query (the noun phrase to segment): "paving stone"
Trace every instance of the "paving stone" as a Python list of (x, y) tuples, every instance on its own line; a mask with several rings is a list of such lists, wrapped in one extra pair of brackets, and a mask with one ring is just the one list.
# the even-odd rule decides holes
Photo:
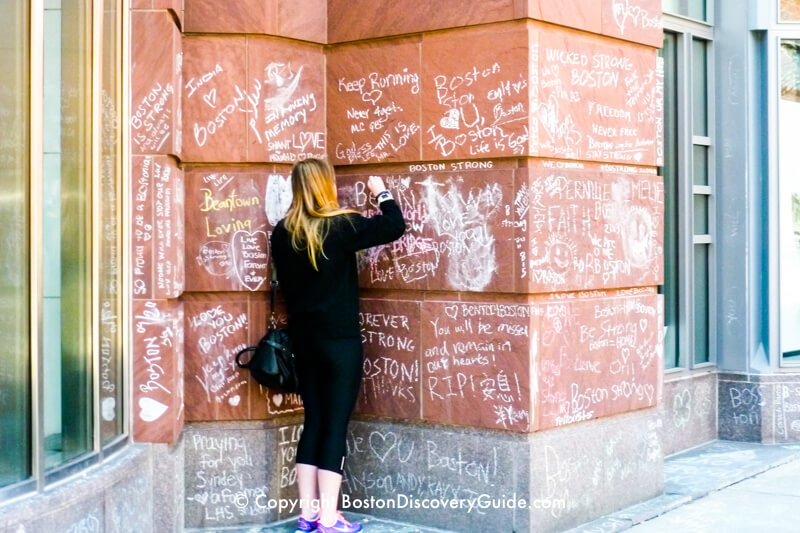
[(697, 501), (681, 507), (667, 514), (633, 527), (631, 531), (635, 533), (656, 533), (660, 532), (703, 533), (734, 532), (739, 533), (797, 533), (798, 529), (797, 509), (800, 504), (800, 497), (732, 490), (724, 490)]

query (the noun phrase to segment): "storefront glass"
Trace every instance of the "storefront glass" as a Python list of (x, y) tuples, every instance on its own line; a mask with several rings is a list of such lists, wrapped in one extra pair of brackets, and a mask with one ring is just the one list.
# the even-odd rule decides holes
[(30, 375), (29, 370), (30, 306), (28, 229), (29, 139), (29, 95), (28, 91), (30, 55), (29, 48), (29, 3), (21, 0), (0, 0), (0, 79), (0, 229), (0, 351), (0, 488), (30, 477)]
[(780, 348), (784, 362), (800, 363), (800, 152), (797, 147), (800, 136), (800, 40), (782, 40), (780, 48), (780, 83), (779, 122), (779, 165), (780, 269)]

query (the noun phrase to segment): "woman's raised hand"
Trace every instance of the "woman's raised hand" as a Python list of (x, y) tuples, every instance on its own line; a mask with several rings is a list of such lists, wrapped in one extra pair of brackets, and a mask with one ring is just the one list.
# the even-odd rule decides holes
[(384, 183), (382, 178), (378, 176), (370, 176), (367, 181), (367, 185), (373, 198), (376, 197), (380, 193), (386, 190), (386, 187)]

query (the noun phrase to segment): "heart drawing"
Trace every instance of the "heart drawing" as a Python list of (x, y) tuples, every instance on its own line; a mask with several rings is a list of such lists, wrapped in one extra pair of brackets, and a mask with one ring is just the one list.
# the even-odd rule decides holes
[(142, 420), (146, 422), (152, 422), (160, 418), (167, 410), (168, 406), (154, 399), (144, 397), (139, 399), (139, 403), (140, 411), (139, 415)]
[(444, 117), (440, 121), (440, 126), (446, 129), (459, 129), (459, 109), (450, 109)]
[(203, 100), (212, 108), (216, 108), (216, 88), (213, 88), (209, 93), (203, 96)]
[(268, 240), (266, 232), (262, 231), (251, 232), (247, 230), (239, 230), (232, 235), (231, 244), (234, 267), (234, 272), (240, 284), (251, 291), (256, 291), (264, 284), (267, 278), (269, 261), (267, 253), (268, 247)]
[(365, 102), (369, 102), (375, 105), (378, 100), (382, 97), (382, 90), (376, 89), (370, 92), (362, 94), (362, 100)]

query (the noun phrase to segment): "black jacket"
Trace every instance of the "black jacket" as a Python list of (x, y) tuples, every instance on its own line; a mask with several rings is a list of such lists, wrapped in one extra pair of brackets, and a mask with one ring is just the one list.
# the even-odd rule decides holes
[(380, 203), (382, 214), (367, 218), (359, 214), (348, 214), (336, 216), (332, 219), (329, 233), (323, 244), (324, 257), (317, 254), (318, 271), (313, 268), (306, 250), (297, 251), (292, 248), (290, 236), (282, 220), (275, 226), (270, 240), (273, 259), (281, 292), (286, 302), (289, 319), (289, 331), (291, 335), (314, 335), (320, 337), (337, 337), (360, 336), (358, 281), (356, 251), (396, 240), (405, 232), (405, 223), (402, 213), (394, 200), (386, 200)]

